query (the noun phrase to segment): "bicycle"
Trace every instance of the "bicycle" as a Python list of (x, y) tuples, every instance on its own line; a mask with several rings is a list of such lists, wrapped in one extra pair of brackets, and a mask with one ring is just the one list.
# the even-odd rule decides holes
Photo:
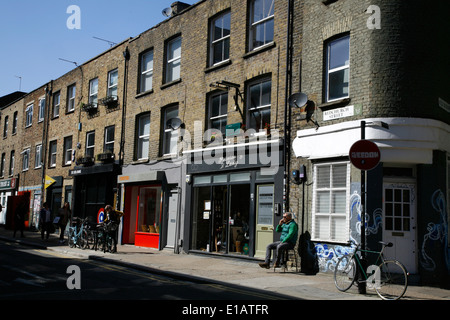
[(111, 221), (112, 222), (101, 223), (103, 224), (98, 225), (97, 242), (96, 246), (95, 247), (95, 251), (98, 248), (104, 252), (113, 252), (113, 239), (114, 233), (116, 230), (118, 226), (118, 224)]
[(73, 248), (73, 247), (77, 246), (82, 249), (86, 249), (88, 242), (86, 241), (87, 239), (87, 232), (85, 228), (85, 223), (86, 219), (81, 219), (77, 217), (76, 217), (72, 219), (72, 224), (69, 228), (68, 233), (68, 243), (69, 247)]
[[(393, 243), (387, 243), (379, 241), (382, 246), (382, 251), (361, 250), (360, 244), (356, 245), (354, 252), (348, 255), (342, 256), (337, 263), (334, 272), (334, 279), (337, 289), (343, 292), (347, 291), (356, 281), (365, 283), (369, 289), (375, 289), (380, 298), (384, 300), (398, 300), (405, 294), (408, 283), (408, 273), (402, 263), (396, 260), (385, 260), (383, 253), (386, 247), (392, 247)], [(361, 259), (356, 252), (364, 252), (378, 255), (375, 265), (368, 266), (366, 271), (362, 266)], [(353, 240), (348, 245), (356, 244)]]

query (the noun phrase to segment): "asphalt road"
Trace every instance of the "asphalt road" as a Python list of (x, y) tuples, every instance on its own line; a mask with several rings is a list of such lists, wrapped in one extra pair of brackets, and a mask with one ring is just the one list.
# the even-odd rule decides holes
[[(229, 301), (246, 300), (279, 300), (284, 298), (278, 295), (236, 286), (231, 286), (202, 282), (193, 282), (167, 277), (120, 266), (107, 264), (103, 262), (68, 256), (49, 251), (19, 245), (12, 243), (0, 242), (0, 300), (80, 300), (215, 300)], [(192, 307), (188, 303), (186, 307)]]

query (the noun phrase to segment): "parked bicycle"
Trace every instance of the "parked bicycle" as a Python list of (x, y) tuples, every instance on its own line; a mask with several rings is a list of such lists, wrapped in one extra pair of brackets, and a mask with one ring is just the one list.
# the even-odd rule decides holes
[(112, 221), (110, 221), (101, 224), (97, 226), (97, 230), (95, 250), (99, 249), (103, 251), (104, 252), (113, 252), (113, 240), (114, 234), (117, 228), (118, 228), (118, 224)]
[[(396, 260), (385, 260), (383, 253), (386, 247), (392, 247), (393, 243), (378, 242), (383, 246), (381, 251), (362, 250), (353, 240), (348, 245), (357, 245), (353, 253), (341, 257), (336, 265), (334, 273), (334, 279), (336, 287), (341, 291), (346, 291), (356, 282), (365, 282), (368, 289), (375, 289), (378, 295), (385, 300), (396, 300), (401, 298), (406, 292), (408, 281), (408, 274), (403, 264)], [(364, 271), (358, 252), (362, 252), (374, 254), (378, 254), (375, 264), (367, 267)]]
[(85, 249), (86, 247), (86, 231), (84, 227), (85, 223), (85, 219), (77, 218), (79, 217), (74, 217), (71, 222), (71, 224), (68, 231), (68, 245), (72, 248), (76, 246), (80, 248)]

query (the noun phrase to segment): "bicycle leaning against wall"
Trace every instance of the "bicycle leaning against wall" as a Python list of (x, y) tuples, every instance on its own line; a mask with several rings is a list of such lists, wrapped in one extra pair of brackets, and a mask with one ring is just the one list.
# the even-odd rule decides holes
[[(393, 243), (378, 242), (383, 246), (381, 251), (362, 250), (360, 244), (356, 244), (354, 241), (350, 241), (349, 245), (356, 245), (354, 252), (350, 254), (342, 256), (337, 263), (334, 272), (334, 279), (336, 287), (341, 291), (346, 291), (356, 282), (365, 282), (368, 289), (375, 289), (378, 295), (384, 300), (396, 300), (401, 298), (406, 292), (408, 281), (408, 274), (403, 264), (396, 260), (386, 260), (383, 254), (385, 247), (392, 247)], [(358, 252), (362, 252), (374, 254), (378, 254), (375, 264), (369, 266), (364, 271)]]

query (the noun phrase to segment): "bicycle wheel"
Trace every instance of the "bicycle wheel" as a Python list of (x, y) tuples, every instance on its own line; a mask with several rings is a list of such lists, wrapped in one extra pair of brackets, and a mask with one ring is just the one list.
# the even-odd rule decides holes
[(70, 248), (73, 248), (75, 245), (75, 232), (73, 228), (69, 228), (68, 235), (68, 244)]
[(338, 290), (343, 291), (343, 292), (347, 290), (352, 286), (356, 279), (357, 267), (354, 256), (344, 255), (338, 261), (335, 268), (334, 273), (334, 278), (335, 284)]
[(406, 268), (398, 261), (392, 260), (390, 261), (384, 261), (375, 272), (374, 282), (375, 289), (380, 297), (384, 300), (395, 300), (399, 299), (403, 296), (406, 291), (407, 287), (407, 273)]
[(91, 232), (88, 230), (84, 229), (81, 235), (81, 239), (82, 239), (80, 244), (82, 247), (82, 249), (89, 249), (91, 244), (92, 243), (93, 243)]

